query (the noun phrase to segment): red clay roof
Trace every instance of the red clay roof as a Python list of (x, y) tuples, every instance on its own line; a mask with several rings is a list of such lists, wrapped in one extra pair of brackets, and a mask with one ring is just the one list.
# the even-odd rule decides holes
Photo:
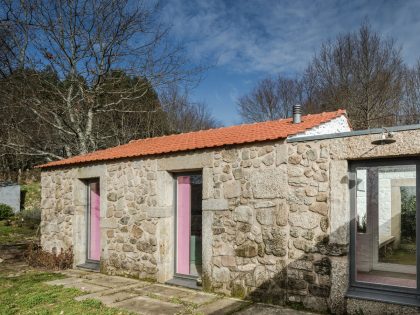
[(307, 115), (302, 117), (302, 122), (298, 124), (293, 124), (291, 118), (251, 124), (247, 124), (208, 130), (143, 139), (132, 141), (127, 144), (65, 159), (51, 162), (36, 167), (43, 168), (71, 165), (126, 158), (165, 154), (168, 153), (224, 146), (229, 145), (258, 142), (270, 140), (283, 139), (320, 125), (340, 116), (346, 114), (345, 110), (339, 110), (334, 112), (327, 112), (319, 114)]

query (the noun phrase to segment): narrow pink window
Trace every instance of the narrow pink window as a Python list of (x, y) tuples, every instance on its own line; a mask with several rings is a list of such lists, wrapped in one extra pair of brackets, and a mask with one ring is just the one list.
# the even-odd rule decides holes
[(90, 182), (88, 186), (89, 192), (88, 220), (88, 259), (98, 261), (100, 260), (101, 245), (100, 236), (100, 186), (98, 181), (94, 182)]
[(190, 232), (191, 210), (191, 193), (190, 176), (179, 176), (177, 180), (177, 251), (176, 272), (179, 274), (190, 275)]

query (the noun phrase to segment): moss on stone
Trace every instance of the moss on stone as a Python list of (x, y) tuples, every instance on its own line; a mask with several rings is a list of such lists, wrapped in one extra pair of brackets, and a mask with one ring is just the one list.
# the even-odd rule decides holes
[(231, 292), (232, 297), (234, 297), (238, 298), (243, 299), (246, 297), (247, 291), (246, 287), (241, 284), (237, 283), (234, 283)]

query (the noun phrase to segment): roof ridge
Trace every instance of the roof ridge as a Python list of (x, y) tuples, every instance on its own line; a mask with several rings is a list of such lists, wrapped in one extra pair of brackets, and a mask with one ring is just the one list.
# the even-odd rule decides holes
[[(152, 139), (169, 137), (174, 136), (178, 136), (197, 133), (206, 132), (214, 130), (228, 129), (231, 128), (255, 125), (259, 124), (263, 124), (273, 122), (279, 122), (285, 120), (292, 120), (291, 116), (290, 117), (284, 118), (262, 121), (258, 122), (238, 124), (238, 125), (225, 126), (214, 128), (205, 129), (193, 131), (186, 132), (176, 133), (165, 135), (138, 139), (134, 139), (128, 142), (127, 144), (144, 141)], [(314, 116), (327, 114), (334, 113), (342, 113), (346, 114), (346, 110), (344, 109), (336, 109), (338, 110), (328, 112), (324, 111), (320, 113), (310, 113), (302, 116), (302, 118), (310, 116)], [(122, 144), (118, 146), (125, 145), (125, 144)]]
[[(209, 131), (225, 129), (234, 128), (245, 126), (249, 126), (259, 124), (261, 124), (273, 122), (278, 122), (284, 120), (291, 120), (291, 118), (287, 117), (289, 118), (283, 118), (271, 120), (262, 121), (258, 122), (248, 123), (241, 124), (228, 126), (224, 126), (215, 128), (204, 129), (193, 131), (186, 132), (176, 133), (165, 135), (160, 136), (143, 138), (139, 139), (134, 139), (128, 142), (127, 144), (132, 143), (143, 141), (151, 139), (162, 138), (173, 136), (177, 136), (191, 134), (208, 132)], [(302, 117), (309, 116), (311, 114), (307, 114)]]

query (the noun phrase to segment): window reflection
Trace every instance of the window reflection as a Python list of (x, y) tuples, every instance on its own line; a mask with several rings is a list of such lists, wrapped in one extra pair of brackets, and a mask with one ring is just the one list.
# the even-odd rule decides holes
[(357, 168), (356, 173), (357, 180), (356, 195), (356, 227), (357, 231), (356, 238), (356, 281), (396, 286), (416, 288), (416, 166), (393, 166), (391, 167), (375, 167)]

